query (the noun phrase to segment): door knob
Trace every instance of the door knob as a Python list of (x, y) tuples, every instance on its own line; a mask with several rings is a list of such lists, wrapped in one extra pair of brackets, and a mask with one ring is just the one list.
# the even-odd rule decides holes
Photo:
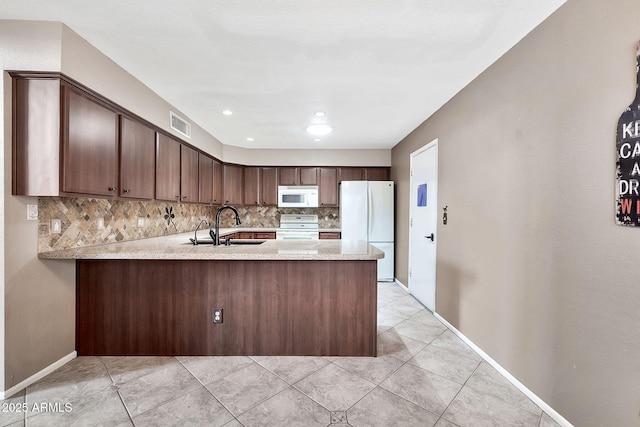
[(434, 239), (434, 233), (429, 234), (431, 235), (425, 236), (424, 236), (425, 238), (430, 239), (433, 243)]

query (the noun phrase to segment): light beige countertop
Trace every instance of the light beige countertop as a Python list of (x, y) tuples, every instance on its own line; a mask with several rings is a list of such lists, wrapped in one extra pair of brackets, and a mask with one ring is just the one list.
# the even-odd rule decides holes
[[(200, 245), (194, 246), (188, 240), (194, 236), (193, 232), (167, 236), (64, 250), (39, 253), (40, 259), (138, 259), (161, 260), (337, 260), (375, 260), (385, 257), (383, 252), (363, 241), (331, 240), (298, 241), (282, 240), (266, 240), (260, 245), (236, 245), (226, 246)], [(269, 229), (252, 229), (235, 228), (219, 230), (221, 236), (240, 231), (273, 231)], [(198, 239), (209, 239), (208, 230), (203, 230), (198, 233)]]

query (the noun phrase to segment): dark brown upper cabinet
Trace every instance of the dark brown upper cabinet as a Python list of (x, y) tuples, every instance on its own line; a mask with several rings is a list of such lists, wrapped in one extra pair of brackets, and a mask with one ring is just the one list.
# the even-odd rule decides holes
[(158, 137), (156, 155), (156, 199), (168, 201), (179, 201), (180, 197), (181, 163), (180, 159), (181, 149), (181, 144), (177, 141), (163, 134), (159, 134)]
[(299, 168), (293, 167), (280, 167), (278, 173), (278, 181), (279, 185), (287, 186), (298, 185), (299, 181)]
[(199, 196), (198, 201), (201, 203), (213, 203), (213, 158), (210, 157), (200, 152), (198, 155), (199, 187)]
[(214, 159), (213, 162), (213, 204), (218, 205), (222, 204), (223, 198), (223, 178), (222, 163)]
[(224, 204), (239, 205), (244, 205), (244, 167), (239, 165), (225, 164), (223, 166), (223, 196)]
[(261, 167), (244, 167), (244, 205), (253, 205), (257, 206), (261, 205)]
[(355, 181), (364, 180), (365, 173), (364, 168), (360, 167), (340, 167), (339, 170), (339, 182), (344, 181)]
[(246, 189), (244, 166), (222, 163), (180, 141), (148, 122), (61, 73), (49, 72), (10, 72), (12, 79), (12, 195), (43, 196), (80, 195), (208, 203), (219, 205), (225, 203), (239, 205), (245, 204), (252, 205), (277, 206), (277, 185), (319, 185), (321, 206), (338, 206), (337, 183), (344, 180), (390, 180), (389, 167), (248, 167)]
[(195, 150), (183, 144), (181, 146), (181, 170), (180, 174), (181, 178), (181, 195), (180, 200), (183, 202), (194, 203), (198, 203), (199, 192), (198, 181), (199, 177), (198, 168), (198, 152)]
[(333, 207), (338, 206), (338, 169), (334, 167), (322, 167), (318, 168), (319, 182), (319, 203), (320, 207)]
[(13, 74), (13, 135), (12, 194), (30, 196), (58, 196), (60, 192), (60, 102), (61, 93), (60, 80), (56, 78), (21, 78)]
[(287, 185), (291, 186), (296, 185), (318, 185), (318, 168), (314, 167), (280, 167), (278, 171), (278, 179), (279, 185)]
[(63, 162), (62, 191), (66, 193), (72, 193), (109, 196), (118, 196), (118, 113), (105, 105), (83, 93), (67, 86), (63, 86), (62, 153)]
[(313, 167), (300, 167), (299, 170), (300, 177), (299, 184), (302, 185), (318, 185), (318, 172), (319, 168)]
[(278, 169), (279, 168), (273, 167), (262, 167), (261, 170), (261, 198), (263, 206), (277, 206)]
[(384, 181), (389, 180), (390, 176), (390, 169), (386, 167), (372, 167), (370, 168), (365, 168), (365, 180), (372, 181)]
[(258, 206), (277, 206), (278, 167), (244, 167), (244, 204)]
[(155, 162), (156, 134), (154, 130), (137, 121), (121, 116), (120, 127), (120, 197), (143, 199), (153, 199), (155, 192)]

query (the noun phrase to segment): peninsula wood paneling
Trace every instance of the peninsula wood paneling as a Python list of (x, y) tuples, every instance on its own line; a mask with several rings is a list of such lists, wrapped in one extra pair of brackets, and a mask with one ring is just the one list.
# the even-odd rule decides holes
[[(77, 260), (77, 347), (79, 355), (295, 355), (376, 356), (377, 264), (375, 260), (367, 261), (164, 261), (142, 260)], [(213, 307), (223, 308), (223, 324), (212, 324)]]

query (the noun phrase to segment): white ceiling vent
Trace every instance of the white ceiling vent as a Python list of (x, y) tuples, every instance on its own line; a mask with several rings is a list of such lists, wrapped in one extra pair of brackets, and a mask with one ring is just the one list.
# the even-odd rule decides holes
[(187, 137), (187, 138), (191, 138), (191, 124), (185, 120), (174, 113), (170, 111), (170, 125), (172, 129)]

